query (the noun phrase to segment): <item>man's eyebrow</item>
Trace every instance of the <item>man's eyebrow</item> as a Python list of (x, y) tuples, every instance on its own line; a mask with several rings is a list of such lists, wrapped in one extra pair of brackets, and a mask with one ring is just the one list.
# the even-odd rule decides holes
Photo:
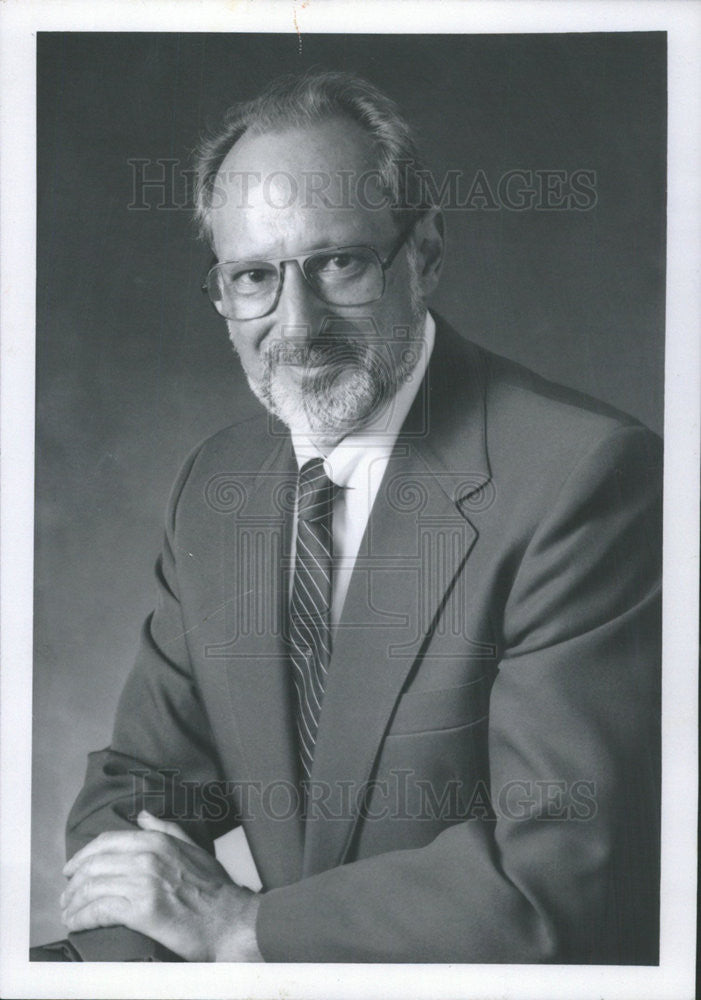
[(241, 253), (236, 256), (227, 256), (219, 259), (223, 261), (280, 260), (311, 254), (321, 250), (353, 246), (363, 246), (376, 247), (379, 241), (375, 238), (367, 237), (349, 236), (342, 239), (331, 240), (322, 238), (309, 242), (302, 248), (298, 248), (288, 253), (280, 254), (273, 249), (254, 252), (247, 252)]

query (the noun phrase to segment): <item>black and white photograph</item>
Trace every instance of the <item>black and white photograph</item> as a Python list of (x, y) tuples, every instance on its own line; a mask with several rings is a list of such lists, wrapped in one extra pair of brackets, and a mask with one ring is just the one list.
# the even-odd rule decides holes
[[(437, 18), (389, 26), (330, 30), (300, 3), (264, 5), (287, 20), (223, 30), (168, 25), (166, 4), (159, 29), (92, 23), (35, 30), (35, 225), (31, 267), (2, 285), (34, 302), (29, 544), (23, 603), (2, 592), (26, 658), (27, 823), (12, 828), (26, 860), (22, 965), (23, 996), (116, 996), (493, 996), (642, 996), (693, 996), (693, 966), (695, 869), (671, 865), (667, 837), (688, 833), (675, 859), (692, 858), (696, 815), (695, 724), (693, 634), (693, 569), (697, 526), (689, 475), (670, 499), (673, 470), (699, 466), (692, 408), (677, 416), (694, 385), (698, 328), (687, 328), (689, 369), (670, 328), (681, 228), (672, 162), (672, 35), (661, 27), (443, 30)], [(687, 221), (688, 252), (699, 248), (692, 198)], [(666, 915), (678, 903), (682, 915), (675, 949)], [(681, 553), (677, 581), (669, 579), (672, 552)]]

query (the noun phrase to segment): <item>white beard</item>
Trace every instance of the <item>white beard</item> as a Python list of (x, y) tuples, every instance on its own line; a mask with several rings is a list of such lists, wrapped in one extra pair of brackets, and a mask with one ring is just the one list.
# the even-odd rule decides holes
[[(415, 266), (410, 266), (411, 323), (408, 335), (404, 334), (398, 358), (392, 354), (385, 339), (376, 332), (369, 342), (362, 336), (352, 337), (342, 331), (347, 322), (338, 320), (336, 334), (331, 323), (328, 336), (312, 343), (285, 339), (272, 344), (264, 354), (262, 375), (245, 372), (251, 390), (263, 405), (293, 431), (314, 437), (319, 444), (332, 446), (350, 432), (368, 424), (386, 409), (400, 386), (413, 372), (421, 357), (424, 334), (426, 308), (420, 293)], [(284, 377), (284, 366), (293, 362), (305, 368), (316, 365), (316, 370), (303, 371), (294, 383)]]

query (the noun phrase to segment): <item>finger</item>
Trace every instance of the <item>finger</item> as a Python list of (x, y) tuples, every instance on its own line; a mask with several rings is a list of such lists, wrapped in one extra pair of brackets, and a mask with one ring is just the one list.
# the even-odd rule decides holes
[(170, 841), (160, 833), (153, 831), (132, 830), (128, 831), (111, 831), (102, 833), (76, 853), (66, 864), (63, 869), (63, 874), (70, 878), (75, 872), (88, 858), (98, 854), (113, 853), (133, 854), (142, 851), (148, 850), (160, 853), (169, 846)]
[(86, 884), (98, 879), (111, 878), (120, 878), (132, 883), (137, 882), (142, 883), (145, 878), (161, 882), (168, 871), (168, 861), (163, 856), (150, 851), (137, 852), (139, 853), (95, 855), (87, 858), (70, 879), (60, 898), (60, 903), (65, 909)]
[(63, 923), (70, 932), (117, 925), (131, 926), (133, 908), (128, 900), (121, 896), (102, 896), (91, 901), (80, 909), (68, 915), (63, 916)]
[(146, 888), (144, 883), (132, 879), (127, 875), (110, 875), (97, 877), (82, 882), (80, 886), (73, 890), (62, 905), (62, 919), (69, 919), (90, 903), (98, 899), (107, 897), (122, 898), (132, 905), (143, 896)]
[(87, 857), (79, 866), (71, 877), (62, 894), (60, 900), (61, 905), (65, 906), (70, 898), (79, 891), (84, 883), (93, 879), (104, 877), (125, 877), (137, 873), (146, 873), (150, 871), (156, 871), (158, 860), (156, 855), (144, 852), (135, 854), (129, 853), (111, 853), (97, 854)]
[(176, 823), (163, 820), (154, 816), (146, 810), (142, 810), (137, 817), (137, 822), (142, 829), (159, 832), (180, 840), (194, 847), (198, 846)]

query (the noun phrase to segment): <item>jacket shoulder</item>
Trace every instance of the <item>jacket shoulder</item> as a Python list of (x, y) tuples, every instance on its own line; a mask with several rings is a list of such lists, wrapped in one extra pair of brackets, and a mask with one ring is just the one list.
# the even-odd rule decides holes
[(283, 426), (263, 412), (226, 426), (199, 443), (190, 453), (182, 464), (170, 492), (166, 520), (169, 529), (174, 530), (176, 514), (184, 506), (188, 509), (194, 500), (196, 508), (204, 491), (229, 489), (231, 483), (247, 482), (277, 456), (289, 442), (289, 434)]
[(526, 458), (536, 466), (543, 463), (554, 468), (567, 468), (580, 457), (606, 442), (620, 441), (624, 448), (634, 441), (648, 453), (651, 464), (657, 464), (661, 443), (659, 437), (631, 415), (575, 389), (557, 384), (514, 362), (490, 353), (485, 360), (489, 374), (486, 390), (487, 433), (492, 445), (491, 454), (505, 451)]
[(184, 465), (189, 475), (197, 476), (207, 473), (236, 470), (256, 472), (265, 461), (267, 456), (275, 453), (289, 437), (289, 433), (285, 427), (265, 412), (245, 418), (226, 426), (200, 442), (190, 454)]
[(453, 404), (450, 409), (453, 424), (462, 424), (462, 434), (472, 434), (478, 409), (470, 395), (479, 394), (484, 447), (491, 472), (505, 483), (512, 480), (523, 487), (544, 477), (552, 485), (563, 479), (582, 458), (608, 442), (615, 443), (614, 452), (639, 451), (646, 466), (658, 468), (661, 460), (661, 442), (658, 436), (629, 414), (582, 392), (551, 381), (524, 366), (464, 338), (444, 323), (438, 327), (444, 340), (441, 355), (450, 362), (440, 365), (442, 377), (449, 382)]
[(621, 410), (581, 391), (551, 381), (520, 364), (481, 348), (477, 349), (483, 354), (488, 376), (488, 401), (492, 408), (506, 411), (513, 417), (526, 414), (532, 419), (576, 425), (590, 430), (598, 426), (601, 430), (643, 426), (637, 419)]

